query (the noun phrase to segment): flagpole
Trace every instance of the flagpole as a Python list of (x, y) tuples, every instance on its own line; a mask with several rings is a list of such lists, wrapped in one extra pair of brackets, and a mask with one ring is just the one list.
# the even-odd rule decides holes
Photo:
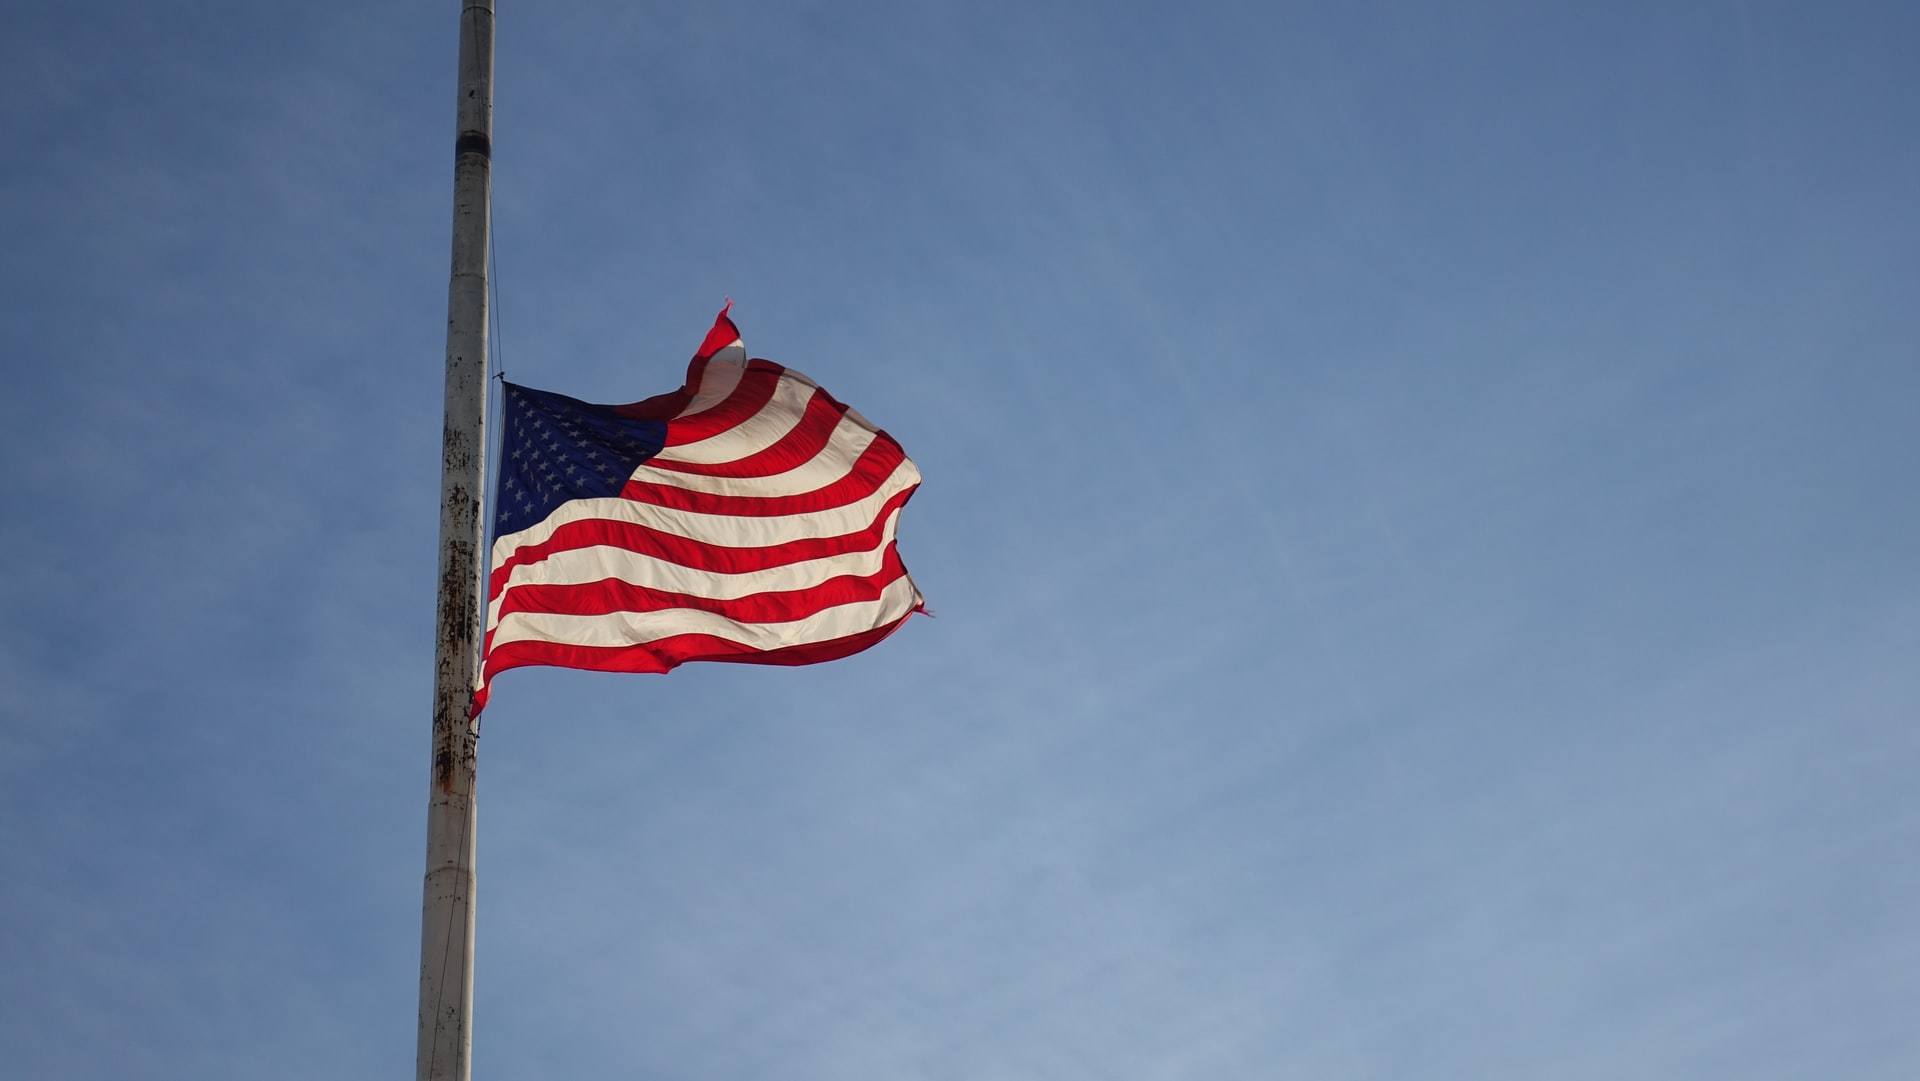
[(469, 715), (481, 656), (483, 501), (487, 375), (487, 291), (494, 40), (494, 0), (463, 0), (460, 26), (452, 252), (448, 307), (431, 776), (423, 899), (416, 1081), (470, 1081), (474, 932), (475, 774), (478, 727)]

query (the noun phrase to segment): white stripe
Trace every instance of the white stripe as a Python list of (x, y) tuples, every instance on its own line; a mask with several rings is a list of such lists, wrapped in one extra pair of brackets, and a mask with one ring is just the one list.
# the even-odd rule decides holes
[(807, 403), (818, 388), (810, 379), (787, 369), (779, 377), (773, 395), (758, 411), (728, 429), (702, 440), (669, 448), (672, 460), (701, 464), (716, 464), (744, 458), (772, 446), (797, 426), (804, 414)]
[(501, 593), (488, 603), (487, 629), (497, 626), (506, 594), (523, 585), (585, 585), (612, 579), (676, 593), (718, 599), (731, 599), (769, 592), (781, 592), (811, 588), (838, 576), (869, 576), (881, 570), (888, 545), (896, 536), (900, 511), (896, 508), (885, 523), (879, 543), (871, 550), (853, 552), (743, 573), (731, 574), (686, 567), (627, 549), (602, 545), (565, 550), (540, 561), (513, 567)]
[(516, 612), (507, 616), (494, 634), (492, 649), (516, 641), (534, 641), (589, 647), (624, 647), (681, 634), (708, 634), (764, 651), (788, 646), (827, 641), (866, 631), (906, 616), (922, 599), (909, 578), (903, 576), (889, 585), (878, 599), (836, 606), (797, 621), (782, 623), (743, 623), (712, 613), (688, 609), (589, 616)]
[(677, 416), (687, 417), (711, 408), (721, 403), (738, 385), (747, 367), (747, 359), (743, 341), (736, 339), (734, 343), (715, 353), (702, 369), (701, 383), (689, 403)]
[(538, 524), (497, 538), (491, 550), (491, 567), (500, 567), (518, 547), (543, 543), (561, 526), (572, 522), (599, 519), (636, 524), (704, 543), (737, 548), (767, 548), (806, 539), (840, 536), (866, 529), (874, 523), (887, 499), (920, 483), (920, 473), (912, 461), (904, 459), (874, 493), (860, 500), (839, 507), (784, 516), (754, 517), (699, 513), (657, 506), (621, 498), (578, 499), (564, 503)]
[[(877, 431), (862, 427), (857, 421), (842, 416), (820, 452), (802, 464), (782, 473), (746, 478), (713, 477), (683, 473), (644, 464), (637, 468), (630, 479), (641, 483), (661, 485), (714, 495), (768, 497), (806, 494), (831, 485), (848, 475), (857, 461), (877, 436)], [(677, 460), (666, 452), (648, 461)]]

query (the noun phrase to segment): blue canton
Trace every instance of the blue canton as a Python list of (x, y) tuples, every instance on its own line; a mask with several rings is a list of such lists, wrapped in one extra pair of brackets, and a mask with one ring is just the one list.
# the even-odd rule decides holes
[(570, 499), (616, 497), (636, 467), (659, 452), (664, 444), (666, 423), (618, 416), (611, 407), (590, 404), (568, 397), (503, 382), (503, 411), (502, 458), (494, 509), (495, 536), (516, 532), (538, 523)]

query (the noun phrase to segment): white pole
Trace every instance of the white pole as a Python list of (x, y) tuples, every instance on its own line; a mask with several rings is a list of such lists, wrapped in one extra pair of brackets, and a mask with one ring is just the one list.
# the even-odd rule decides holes
[(453, 232), (447, 334), (432, 758), (422, 925), (416, 1081), (469, 1081), (473, 984), (476, 724), (468, 717), (480, 659), (484, 528), (483, 501), (487, 375), (487, 304), (494, 13), (492, 0), (464, 0), (461, 16)]

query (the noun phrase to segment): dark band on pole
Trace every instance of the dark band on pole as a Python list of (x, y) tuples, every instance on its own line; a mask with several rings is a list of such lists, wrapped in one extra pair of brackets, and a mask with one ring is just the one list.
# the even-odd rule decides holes
[(490, 160), (490, 140), (487, 135), (475, 132), (465, 132), (460, 135), (456, 142), (456, 158), (469, 153), (477, 153)]

